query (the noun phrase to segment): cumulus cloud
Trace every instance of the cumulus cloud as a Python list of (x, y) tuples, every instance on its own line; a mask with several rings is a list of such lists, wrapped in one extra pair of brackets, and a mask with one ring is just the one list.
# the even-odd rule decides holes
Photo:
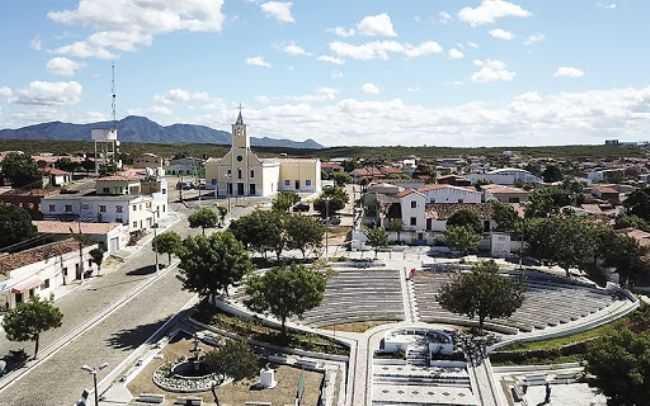
[(270, 1), (264, 3), (260, 6), (262, 10), (267, 16), (275, 19), (279, 22), (284, 23), (294, 23), (295, 21), (291, 11), (293, 3), (291, 2)]
[(65, 82), (31, 81), (27, 88), (21, 89), (16, 92), (16, 98), (15, 102), (18, 104), (47, 106), (60, 105), (66, 105), (77, 104), (80, 100), (83, 90), (82, 85), (75, 81)]
[(584, 76), (584, 71), (578, 68), (574, 67), (569, 67), (563, 66), (558, 68), (553, 76), (556, 77), (579, 78)]
[(270, 68), (273, 66), (265, 60), (264, 57), (260, 56), (256, 56), (254, 57), (250, 57), (246, 59), (246, 64), (254, 66), (257, 66), (266, 68)]
[(384, 13), (378, 15), (365, 17), (357, 24), (357, 29), (361, 34), (369, 36), (397, 37), (397, 34), (393, 26), (392, 21), (389, 15)]
[(342, 42), (333, 42), (329, 44), (330, 49), (337, 57), (358, 60), (367, 60), (378, 59), (388, 60), (391, 54), (400, 54), (412, 58), (432, 55), (441, 53), (443, 49), (436, 41), (427, 41), (417, 45), (405, 44), (395, 41), (375, 41), (358, 45)]
[(317, 60), (322, 62), (331, 63), (331, 64), (340, 65), (344, 64), (343, 60), (339, 58), (327, 55), (322, 55), (317, 58)]
[(468, 7), (462, 8), (458, 13), (458, 18), (462, 21), (473, 27), (496, 22), (498, 19), (506, 17), (519, 17), (523, 18), (528, 17), (532, 14), (520, 6), (504, 0), (482, 0), (479, 6), (474, 8)]
[(455, 60), (464, 58), (464, 53), (459, 50), (455, 48), (452, 48), (448, 50), (448, 55), (449, 59)]
[(341, 37), (345, 38), (354, 36), (356, 32), (354, 28), (348, 28), (340, 26), (336, 26), (338, 27), (331, 28), (326, 31), (333, 33), (338, 36)]
[(283, 46), (283, 51), (289, 55), (294, 56), (308, 56), (312, 54), (308, 52), (303, 48), (299, 46), (294, 42), (291, 42), (284, 47)]
[(511, 40), (514, 38), (514, 34), (508, 31), (498, 28), (489, 31), (490, 36), (497, 39), (506, 40)]
[(332, 88), (326, 87), (322, 87), (317, 89), (313, 93), (301, 96), (289, 97), (288, 99), (293, 101), (302, 102), (318, 102), (331, 101), (335, 100), (338, 96), (338, 90)]
[(82, 58), (93, 57), (103, 59), (113, 59), (115, 51), (132, 51), (144, 46), (150, 46), (154, 37), (159, 34), (177, 31), (206, 32), (222, 31), (224, 19), (222, 11), (223, 0), (194, 0), (190, 1), (160, 0), (133, 1), (123, 0), (80, 0), (77, 9), (49, 12), (48, 17), (55, 22), (72, 26), (91, 27), (96, 31), (86, 39), (62, 46), (53, 50), (54, 53)]
[(213, 100), (212, 99), (207, 92), (197, 92), (180, 88), (169, 89), (165, 94), (154, 96), (154, 101), (159, 104), (166, 105), (173, 105), (179, 103), (184, 103), (184, 104), (197, 102), (200, 103), (207, 103)]
[(533, 34), (527, 37), (528, 38), (524, 41), (524, 45), (529, 46), (533, 45), (540, 42), (543, 42), (545, 38), (545, 35), (540, 33), (536, 33), (538, 34)]
[(362, 85), (362, 91), (364, 94), (371, 95), (377, 95), (381, 93), (381, 89), (376, 85), (372, 83), (366, 83)]
[(0, 97), (7, 98), (13, 96), (13, 91), (11, 88), (4, 86), (2, 87), (0, 87)]
[(82, 68), (80, 64), (67, 58), (63, 57), (56, 57), (49, 60), (46, 67), (49, 72), (56, 75), (63, 76), (74, 76), (79, 69)]
[(474, 65), (480, 68), (478, 71), (472, 74), (471, 78), (473, 82), (484, 83), (499, 81), (512, 81), (516, 74), (515, 72), (508, 71), (505, 63), (499, 60), (485, 59), (487, 60), (474, 60)]

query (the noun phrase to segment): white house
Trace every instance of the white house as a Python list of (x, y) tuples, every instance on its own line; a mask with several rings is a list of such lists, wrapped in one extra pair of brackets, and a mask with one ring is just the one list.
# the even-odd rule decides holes
[(470, 187), (467, 188), (463, 187), (454, 186), (446, 184), (434, 184), (432, 185), (428, 185), (418, 189), (419, 192), (425, 195), (428, 203), (481, 203), (481, 193)]
[(525, 170), (517, 168), (504, 168), (484, 173), (472, 173), (465, 176), (474, 184), (482, 182), (491, 183), (501, 185), (513, 185), (517, 183), (532, 183), (537, 184), (543, 182), (542, 179)]
[[(26, 302), (37, 295), (43, 298), (48, 298), (52, 295), (56, 296), (62, 286), (82, 278), (81, 269), (83, 268), (85, 274), (92, 274), (98, 269), (89, 256), (90, 251), (99, 245), (93, 243), (83, 247), (81, 257), (79, 251), (79, 243), (73, 239), (67, 239), (15, 253), (0, 256), (0, 305), (6, 309), (13, 309), (18, 303)], [(79, 265), (83, 255), (83, 267)]]
[(92, 223), (43, 220), (41, 221), (33, 221), (33, 225), (37, 227), (37, 233), (61, 236), (67, 235), (82, 234), (87, 239), (96, 243), (109, 254), (112, 254), (127, 246), (130, 238), (128, 225), (117, 223)]
[(266, 159), (259, 158), (251, 149), (250, 138), (240, 110), (236, 123), (232, 125), (232, 135), (231, 150), (223, 157), (218, 159), (212, 158), (206, 162), (206, 178), (209, 188), (213, 189), (218, 196), (270, 196), (282, 190), (306, 193), (317, 193), (321, 191), (321, 171), (319, 159), (276, 158)]

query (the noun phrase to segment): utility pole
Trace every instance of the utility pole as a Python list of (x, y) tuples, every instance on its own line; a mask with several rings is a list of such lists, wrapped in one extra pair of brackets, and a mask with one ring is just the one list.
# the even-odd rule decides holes
[(104, 363), (99, 366), (100, 367), (94, 368), (93, 368), (87, 365), (84, 365), (80, 368), (92, 375), (93, 379), (94, 391), (94, 398), (95, 402), (94, 404), (95, 406), (99, 406), (99, 397), (97, 383), (97, 373), (109, 366), (108, 365), (108, 363)]

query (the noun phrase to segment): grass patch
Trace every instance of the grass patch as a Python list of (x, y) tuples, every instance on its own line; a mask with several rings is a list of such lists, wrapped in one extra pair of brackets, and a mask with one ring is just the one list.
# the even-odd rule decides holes
[(235, 333), (243, 338), (251, 338), (263, 342), (275, 345), (289, 347), (302, 350), (339, 355), (349, 355), (349, 351), (348, 347), (344, 346), (329, 338), (314, 334), (306, 333), (300, 333), (289, 330), (289, 337), (283, 337), (279, 328), (272, 328), (261, 323), (261, 320), (245, 320), (224, 312), (203, 302), (196, 307), (193, 317), (203, 323), (211, 325), (220, 329)]
[(363, 333), (372, 328), (378, 326), (393, 323), (396, 321), (366, 321), (364, 322), (342, 323), (343, 324), (330, 325), (321, 327), (320, 329), (325, 330), (358, 333)]

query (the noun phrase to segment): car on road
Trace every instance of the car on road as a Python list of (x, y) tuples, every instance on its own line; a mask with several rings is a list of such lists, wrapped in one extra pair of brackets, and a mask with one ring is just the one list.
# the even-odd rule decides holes
[(293, 211), (296, 212), (308, 212), (310, 209), (310, 203), (300, 202), (293, 206)]

